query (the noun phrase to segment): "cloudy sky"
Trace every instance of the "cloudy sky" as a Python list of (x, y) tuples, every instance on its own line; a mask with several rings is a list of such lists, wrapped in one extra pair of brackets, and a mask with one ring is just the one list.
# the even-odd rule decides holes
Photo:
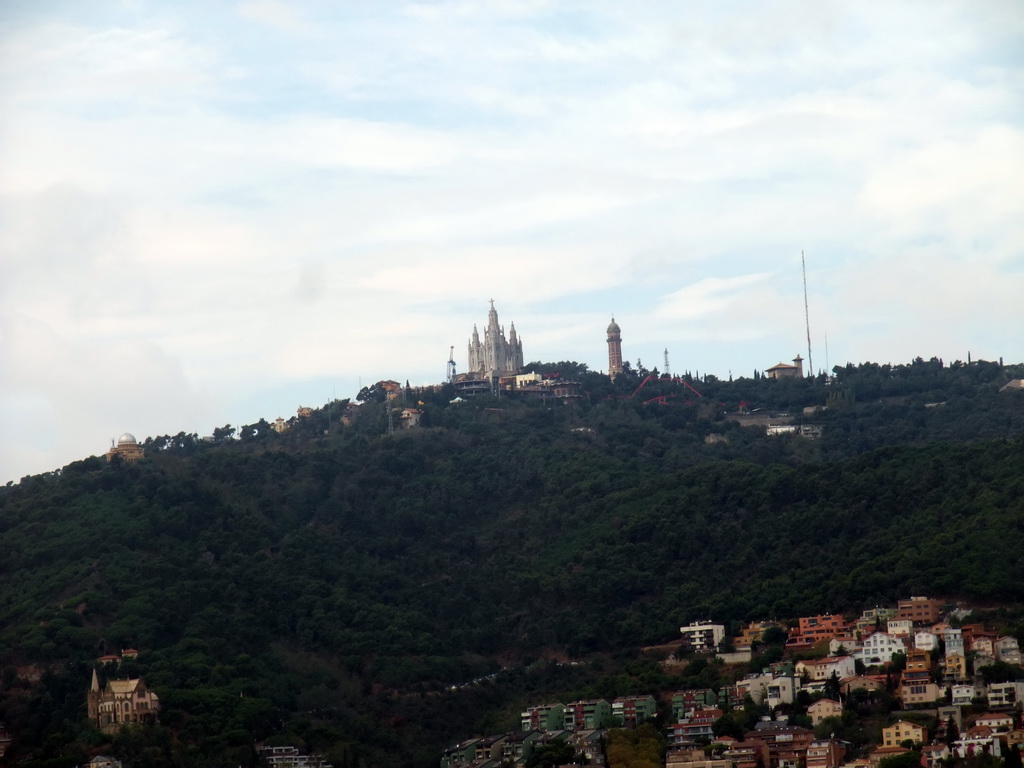
[(659, 369), (667, 347), (673, 372), (744, 376), (807, 352), (800, 256), (806, 254), (814, 368), (864, 361), (904, 363), (916, 357), (1024, 360), (1021, 302), (1024, 280), (1024, 9), (1019, 0), (622, 2), (618, 0), (289, 1), (7, 0), (0, 4), (0, 415), (0, 483), (101, 452), (124, 430), (143, 437), (288, 416), (385, 377), (420, 384), (442, 380), (451, 344), (461, 368), (473, 323), (484, 325), (491, 297), (507, 329), (514, 320), (528, 360), (573, 359), (606, 369), (605, 329), (613, 313), (622, 328), (624, 356)]

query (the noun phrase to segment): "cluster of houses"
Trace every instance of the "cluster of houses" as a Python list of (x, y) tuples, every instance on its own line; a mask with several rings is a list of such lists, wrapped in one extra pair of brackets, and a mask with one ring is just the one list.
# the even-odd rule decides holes
[[(604, 728), (629, 728), (656, 718), (660, 706), (671, 710), (666, 763), (671, 768), (876, 768), (884, 758), (919, 750), (923, 768), (938, 768), (943, 761), (985, 754), (997, 757), (1024, 746), (1020, 702), (1024, 702), (1024, 680), (984, 684), (981, 669), (999, 662), (1020, 667), (1021, 653), (1017, 640), (965, 622), (955, 627), (946, 620), (966, 618), (955, 613), (946, 616), (942, 600), (913, 596), (892, 608), (873, 608), (851, 621), (836, 615), (800, 617), (788, 631), (785, 643), (790, 658), (715, 689), (693, 689), (653, 695), (538, 705), (521, 712), (521, 731), (462, 742), (444, 751), (440, 768), (491, 768), (524, 764), (536, 748), (558, 741), (570, 743), (591, 764), (602, 764), (601, 741)], [(918, 710), (940, 724), (938, 734), (909, 719), (900, 719), (881, 731), (881, 744), (854, 760), (847, 744), (835, 738), (819, 739), (813, 730), (790, 722), (785, 714), (799, 701), (813, 700), (806, 710), (812, 727), (843, 714), (842, 699), (857, 691), (891, 691), (905, 710)], [(750, 662), (753, 650), (774, 622), (753, 622), (728, 643), (725, 624), (699, 622), (680, 628), (682, 643), (690, 652), (716, 654), (727, 663)], [(776, 717), (765, 717), (740, 739), (716, 735), (716, 723), (728, 713), (743, 708), (746, 701), (769, 707)], [(980, 707), (989, 711), (973, 717)]]

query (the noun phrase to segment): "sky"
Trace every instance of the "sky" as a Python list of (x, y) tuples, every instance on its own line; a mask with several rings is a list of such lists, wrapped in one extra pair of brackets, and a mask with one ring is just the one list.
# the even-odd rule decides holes
[[(484, 328), (491, 298), (507, 331), (514, 321), (527, 361), (574, 360), (607, 370), (606, 326), (615, 315), (626, 360), (663, 370), (666, 348), (672, 373), (744, 377), (801, 354), (819, 371), (850, 362), (908, 363), (916, 357), (1024, 362), (1024, 4), (1016, 0), (622, 2), (618, 0), (371, 1), (7, 0), (0, 4), (0, 431), (0, 484), (104, 452), (117, 435), (156, 436), (287, 417), (385, 378), (425, 385), (444, 380), (450, 348), (461, 371), (473, 325)], [(807, 325), (801, 255), (806, 262)]]

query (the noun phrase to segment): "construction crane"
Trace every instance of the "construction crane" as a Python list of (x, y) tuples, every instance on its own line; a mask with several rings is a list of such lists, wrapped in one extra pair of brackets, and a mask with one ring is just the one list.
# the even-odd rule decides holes
[(456, 364), (454, 360), (454, 344), (450, 348), (450, 355), (447, 366), (447, 381), (450, 383), (454, 383), (456, 376)]

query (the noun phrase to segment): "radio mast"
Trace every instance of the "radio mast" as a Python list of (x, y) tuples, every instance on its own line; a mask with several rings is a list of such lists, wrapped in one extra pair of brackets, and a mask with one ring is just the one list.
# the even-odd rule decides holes
[(814, 376), (813, 362), (811, 350), (811, 338), (809, 324), (809, 316), (807, 292), (806, 270), (804, 252), (802, 249), (801, 254), (801, 258), (803, 277), (803, 282), (805, 305), (805, 319), (807, 339), (808, 361), (808, 370), (811, 377)]

